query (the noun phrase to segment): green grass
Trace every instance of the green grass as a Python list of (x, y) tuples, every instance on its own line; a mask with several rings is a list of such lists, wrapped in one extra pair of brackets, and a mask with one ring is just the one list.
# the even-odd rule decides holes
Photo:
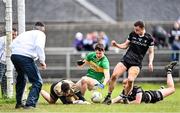
[[(36, 109), (31, 110), (17, 109), (19, 110), (14, 109), (15, 103), (15, 99), (0, 99), (0, 112), (10, 112), (23, 113), (27, 113), (34, 112), (32, 113), (39, 112), (43, 113), (50, 112), (48, 113), (57, 112), (62, 112), (60, 113), (67, 112), (72, 113), (85, 112), (89, 112), (100, 113), (105, 112), (110, 113), (115, 112), (126, 112), (135, 113), (133, 112), (139, 113), (148, 112), (150, 113), (155, 112), (157, 113), (178, 112), (176, 113), (180, 112), (180, 84), (178, 83), (175, 84), (176, 88), (176, 92), (172, 95), (166, 98), (162, 101), (155, 104), (150, 104), (130, 105), (117, 104), (111, 105), (97, 104), (85, 105), (62, 105), (60, 101), (59, 101), (54, 105), (49, 105), (40, 95), (40, 98)], [(161, 85), (165, 85), (163, 84), (143, 83), (140, 84), (143, 88), (144, 89), (159, 89)], [(118, 95), (122, 88), (122, 85), (117, 85), (114, 91), (112, 96), (114, 97)], [(51, 84), (44, 84), (43, 87), (44, 90), (49, 91), (50, 85)], [(86, 97), (89, 102), (90, 100), (90, 98), (91, 92), (88, 91), (85, 96)], [(105, 96), (107, 92), (107, 86), (104, 90), (100, 90), (103, 94)]]

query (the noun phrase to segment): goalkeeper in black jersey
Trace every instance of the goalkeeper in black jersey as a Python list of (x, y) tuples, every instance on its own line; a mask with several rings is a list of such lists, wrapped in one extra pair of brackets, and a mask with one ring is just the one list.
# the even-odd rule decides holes
[[(174, 82), (172, 76), (172, 71), (174, 67), (177, 63), (177, 61), (174, 61), (170, 63), (165, 67), (165, 69), (167, 73), (167, 88), (162, 88), (158, 90), (152, 90), (144, 91), (141, 87), (137, 86), (134, 86), (129, 95), (127, 96), (126, 97), (123, 89), (122, 93), (119, 96), (111, 100), (113, 101), (110, 102), (114, 103), (118, 103), (133, 104), (139, 104), (143, 102), (148, 103), (155, 103), (159, 101), (164, 100), (162, 99), (174, 93), (175, 91)], [(127, 86), (127, 79), (123, 80), (123, 87), (126, 88)]]

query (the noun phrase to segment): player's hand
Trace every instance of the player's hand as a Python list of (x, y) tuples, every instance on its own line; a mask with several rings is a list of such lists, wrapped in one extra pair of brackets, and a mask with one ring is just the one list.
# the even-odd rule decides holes
[(151, 63), (149, 63), (148, 67), (150, 72), (153, 72), (153, 64)]
[(117, 42), (114, 40), (112, 40), (111, 43), (112, 46), (116, 47), (117, 46)]
[(94, 85), (101, 89), (104, 89), (105, 85), (104, 87), (104, 84), (96, 84)]
[(72, 104), (90, 104), (88, 101), (76, 100), (72, 102), (74, 103)]
[(73, 101), (73, 104), (83, 104), (83, 101), (81, 100), (77, 100)]
[(78, 66), (82, 66), (85, 62), (84, 60), (77, 60), (77, 64)]
[(125, 104), (129, 104), (130, 103), (128, 99), (127, 98), (123, 98), (123, 103)]
[(41, 69), (44, 70), (46, 69), (46, 63), (40, 63)]
[(128, 96), (127, 96), (123, 94), (120, 95), (121, 99), (121, 102), (124, 104), (129, 104)]

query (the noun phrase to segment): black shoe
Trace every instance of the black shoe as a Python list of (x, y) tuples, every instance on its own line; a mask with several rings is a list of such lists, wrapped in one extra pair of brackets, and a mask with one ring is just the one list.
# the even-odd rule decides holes
[(25, 106), (22, 108), (27, 109), (34, 109), (36, 107), (32, 106)]
[(16, 104), (15, 109), (25, 108), (24, 107), (24, 105), (20, 104)]
[(110, 105), (111, 103), (111, 96), (107, 95), (104, 100), (103, 103), (104, 104)]
[(172, 72), (173, 69), (177, 63), (177, 61), (173, 61), (171, 62), (167, 65), (165, 67), (166, 72)]

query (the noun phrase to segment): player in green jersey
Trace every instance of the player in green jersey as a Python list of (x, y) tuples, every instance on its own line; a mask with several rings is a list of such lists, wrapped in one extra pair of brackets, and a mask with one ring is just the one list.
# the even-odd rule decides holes
[(89, 92), (90, 91), (96, 86), (97, 86), (103, 89), (104, 87), (107, 83), (110, 77), (109, 64), (108, 58), (104, 55), (104, 51), (105, 52), (103, 44), (97, 44), (95, 47), (95, 52), (92, 52), (88, 53), (84, 60), (80, 60), (76, 63), (81, 67), (82, 67), (86, 64), (90, 65), (89, 66), (89, 68), (85, 77), (84, 75), (76, 84), (77, 86), (80, 90), (83, 96), (88, 88)]

